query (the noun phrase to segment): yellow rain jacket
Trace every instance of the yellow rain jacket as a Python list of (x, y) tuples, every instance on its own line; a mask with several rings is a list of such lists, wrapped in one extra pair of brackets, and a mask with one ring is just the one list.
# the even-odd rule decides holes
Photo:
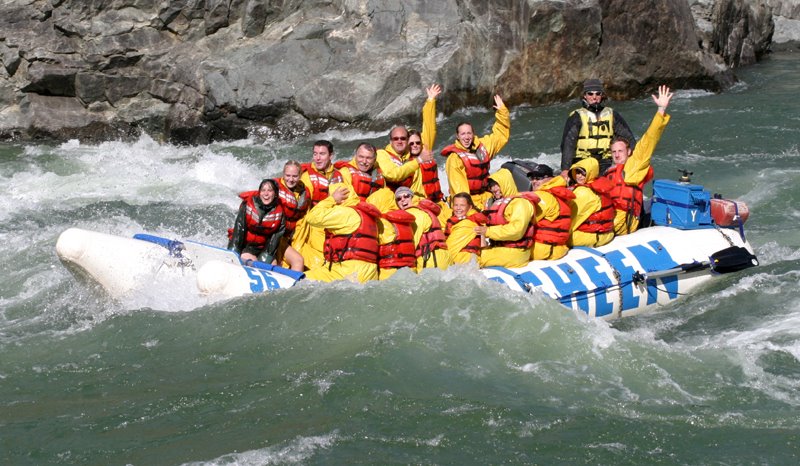
[[(415, 217), (414, 240), (415, 248), (419, 246), (422, 235), (430, 230), (432, 224), (432, 220), (428, 213), (416, 206), (420, 200), (416, 196), (413, 200), (414, 205), (406, 210)], [(428, 259), (427, 261), (421, 256), (417, 258), (416, 270), (419, 271), (425, 268), (438, 268), (444, 270), (448, 268), (452, 262), (450, 254), (447, 249), (436, 249)], [(445, 223), (440, 220), (441, 228), (444, 233)]]
[[(571, 229), (569, 246), (580, 246), (597, 247), (607, 244), (613, 240), (614, 236), (613, 231), (600, 234), (583, 232), (576, 229), (588, 219), (588, 217), (601, 209), (601, 198), (589, 186), (579, 185), (572, 190), (576, 197), (571, 203), (572, 210)], [(597, 160), (592, 157), (588, 157), (577, 162), (570, 167), (570, 174), (574, 173), (574, 169), (583, 168), (586, 172), (586, 183), (590, 183), (598, 178), (599, 172), (599, 164)]]
[[(476, 135), (471, 148), (464, 148), (457, 138), (454, 144), (458, 149), (463, 151), (467, 150), (474, 151), (481, 143), (485, 148), (490, 160), (506, 145), (510, 136), (510, 114), (508, 109), (505, 105), (495, 111), (495, 121), (490, 134), (480, 137)], [(449, 186), (449, 192), (451, 197), (456, 194), (462, 192), (470, 193), (466, 170), (460, 157), (453, 153), (446, 158), (446, 170)], [(476, 206), (484, 206), (486, 201), (492, 196), (488, 191), (484, 193), (472, 195), (473, 201)]]
[[(493, 225), (488, 227), (485, 237), (492, 241), (515, 241), (521, 239), (528, 228), (534, 213), (534, 207), (529, 200), (517, 197), (509, 201), (503, 212), (503, 217), (508, 223), (501, 225)], [(482, 267), (488, 266), (521, 267), (526, 265), (530, 260), (531, 248), (518, 248), (499, 246), (491, 246), (482, 250), (479, 262)], [(514, 181), (512, 173), (506, 169), (502, 169), (490, 176), (500, 187), (504, 198), (509, 198), (519, 195)]]
[[(295, 231), (292, 241), (292, 247), (303, 256), (305, 268), (311, 269), (320, 266), (324, 263), (323, 249), (325, 239), (324, 230), (309, 226), (305, 217), (297, 222)], [(301, 182), (309, 189), (309, 198), (313, 198), (314, 188), (309, 175), (307, 171), (303, 171), (300, 178)], [(330, 179), (332, 172), (336, 169), (332, 163), (324, 174)]]
[[(351, 194), (338, 206), (333, 198), (329, 197), (321, 201), (307, 213), (305, 218), (310, 227), (340, 235), (351, 234), (357, 230), (361, 224), (361, 217), (354, 207), (358, 204), (360, 200), (353, 190), (348, 187)], [(361, 260), (347, 260), (342, 262), (326, 263), (310, 269), (306, 274), (307, 279), (328, 282), (345, 278), (350, 280), (362, 282), (378, 279), (378, 272), (377, 265)], [(330, 193), (334, 192), (341, 186), (348, 186), (338, 183), (330, 186)]]
[[(400, 183), (409, 178), (413, 179), (415, 173), (419, 172), (419, 162), (415, 159), (411, 159), (409, 154), (396, 154), (390, 143), (383, 149), (377, 150), (376, 157), (376, 164), (381, 170), (385, 179), (389, 182), (396, 183)], [(392, 156), (398, 158), (402, 161), (402, 165), (397, 165)]]
[[(670, 120), (670, 115), (657, 112), (653, 118), (647, 130), (640, 141), (636, 145), (627, 161), (625, 162), (623, 170), (625, 184), (632, 186), (639, 185), (645, 178), (651, 165), (651, 157), (666, 127)], [(628, 225), (628, 216), (626, 210), (616, 210), (614, 222), (616, 235), (637, 231), (639, 224), (639, 219), (632, 215), (630, 221), (630, 228)]]
[[(537, 223), (541, 220), (545, 219), (553, 222), (560, 215), (560, 208), (559, 203), (555, 196), (546, 190), (557, 187), (567, 187), (567, 182), (563, 177), (558, 175), (543, 183), (539, 189), (534, 192), (539, 196), (540, 200), (535, 207), (535, 219)], [(566, 255), (569, 250), (568, 245), (554, 245), (543, 243), (535, 242), (532, 250), (531, 257), (534, 260), (553, 260), (561, 258)]]
[(477, 235), (473, 229), (479, 225), (468, 217), (480, 213), (476, 210), (470, 209), (466, 217), (453, 225), (450, 230), (450, 234), (446, 238), (446, 242), (453, 264), (467, 263), (473, 260), (477, 261), (480, 255), (480, 250), (477, 254), (463, 250)]

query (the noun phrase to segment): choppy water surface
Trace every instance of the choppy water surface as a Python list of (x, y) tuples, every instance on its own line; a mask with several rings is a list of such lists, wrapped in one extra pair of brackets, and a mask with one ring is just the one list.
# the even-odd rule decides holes
[[(362, 138), (385, 144), (383, 135), (356, 132), (315, 135), (296, 141), (241, 142), (188, 148), (160, 144), (144, 136), (134, 143), (35, 145), (0, 145), (0, 419), (0, 461), (4, 464), (306, 464), (391, 463), (794, 464), (800, 454), (800, 278), (799, 112), (800, 59), (784, 53), (740, 73), (741, 83), (723, 95), (679, 89), (669, 111), (674, 117), (653, 159), (658, 176), (673, 178), (681, 167), (694, 172), (694, 180), (751, 206), (747, 233), (763, 265), (722, 279), (658, 312), (608, 325), (567, 311), (544, 297), (512, 293), (468, 267), (416, 276), (405, 272), (382, 284), (307, 284), (277, 293), (209, 303), (186, 289), (161, 289), (115, 302), (77, 282), (60, 264), (53, 249), (57, 236), (71, 225), (126, 236), (142, 231), (221, 244), (238, 204), (237, 192), (255, 186), (262, 177), (276, 175), (287, 158), (309, 159), (309, 142), (322, 136), (333, 139), (343, 159)], [(542, 108), (515, 108), (512, 112), (512, 139), (500, 160), (527, 158), (556, 165), (562, 123), (572, 104)], [(439, 121), (439, 147), (447, 143), (457, 120), (471, 118), (480, 134), (491, 126), (491, 113), (475, 110)], [(655, 109), (649, 99), (615, 104), (640, 136)]]

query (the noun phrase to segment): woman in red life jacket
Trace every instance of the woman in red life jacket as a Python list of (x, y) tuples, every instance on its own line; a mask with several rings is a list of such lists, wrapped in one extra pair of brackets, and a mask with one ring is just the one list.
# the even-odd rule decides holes
[(486, 216), (477, 210), (469, 193), (463, 192), (454, 195), (452, 199), (453, 207), (453, 216), (447, 220), (445, 228), (446, 242), (453, 264), (462, 263), (467, 263), (473, 260), (477, 261), (481, 254), (481, 250), (484, 245), (484, 238), (474, 231), (476, 226), (485, 225), (487, 220)]
[(304, 217), (310, 206), (311, 200), (310, 192), (300, 180), (301, 170), (301, 163), (290, 159), (284, 166), (282, 177), (276, 179), (278, 187), (278, 198), (285, 215), (286, 223), (286, 230), (281, 240), (277, 253), (278, 262), (284, 261), (293, 271), (304, 271), (304, 261), (302, 255), (290, 245), (298, 221)]
[(472, 125), (466, 121), (457, 125), (455, 142), (441, 150), (441, 155), (447, 157), (446, 164), (446, 171), (449, 184), (449, 193), (455, 193), (466, 192), (472, 195), (474, 204), (482, 207), (491, 195), (487, 190), (487, 184), (491, 159), (505, 146), (508, 141), (510, 133), (510, 115), (508, 109), (499, 95), (494, 95), (495, 121), (490, 134), (479, 137), (475, 135)]
[(283, 210), (278, 200), (278, 185), (273, 179), (266, 179), (261, 182), (257, 191), (244, 192), (239, 195), (242, 200), (233, 229), (229, 230), (229, 239), (228, 248), (238, 253), (243, 263), (247, 263), (256, 260), (270, 264), (275, 263), (275, 256), (282, 236), (285, 230), (285, 218)]

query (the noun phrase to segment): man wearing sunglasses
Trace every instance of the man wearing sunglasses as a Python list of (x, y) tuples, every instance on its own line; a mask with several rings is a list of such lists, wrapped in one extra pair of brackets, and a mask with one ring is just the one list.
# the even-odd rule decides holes
[[(389, 132), (389, 143), (385, 148), (377, 150), (376, 163), (382, 172), (387, 186), (393, 191), (402, 186), (408, 187), (421, 195), (425, 192), (422, 183), (422, 174), (419, 175), (421, 164), (426, 165), (433, 162), (433, 154), (421, 154), (417, 157), (412, 154), (409, 143), (412, 138), (407, 127), (403, 125), (396, 125)], [(435, 137), (435, 99), (441, 92), (441, 86), (433, 85), (425, 90), (428, 97), (423, 107), (422, 116), (423, 129), (421, 134), (417, 133), (413, 138), (415, 142), (419, 142), (423, 144), (432, 144)]]
[(566, 122), (562, 138), (561, 149), (562, 156), (561, 163), (561, 170), (565, 171), (575, 163), (587, 157), (594, 157), (600, 163), (600, 174), (604, 173), (612, 164), (610, 145), (612, 138), (619, 137), (626, 139), (635, 145), (635, 138), (630, 128), (620, 114), (611, 108), (603, 105), (605, 93), (601, 79), (592, 78), (584, 81), (581, 103), (582, 107), (572, 112)]

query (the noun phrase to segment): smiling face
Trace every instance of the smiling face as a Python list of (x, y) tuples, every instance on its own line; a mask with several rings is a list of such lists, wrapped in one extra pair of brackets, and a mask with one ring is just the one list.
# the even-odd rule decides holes
[(501, 187), (497, 184), (492, 184), (489, 188), (489, 189), (493, 196), (496, 200), (503, 198), (503, 195)]
[(400, 209), (405, 210), (412, 206), (412, 200), (413, 196), (408, 193), (403, 193), (403, 194), (396, 196), (396, 203)]
[(314, 166), (317, 171), (324, 172), (330, 165), (332, 157), (331, 153), (326, 146), (319, 145), (315, 145), (313, 148), (312, 159)]
[(460, 218), (462, 218), (466, 216), (470, 208), (470, 206), (467, 200), (460, 197), (456, 197), (453, 201), (453, 207), (452, 205), (454, 215)]
[(298, 184), (300, 177), (300, 168), (294, 165), (285, 165), (283, 173), (283, 180), (286, 187), (291, 190), (295, 188)]
[(410, 154), (413, 156), (417, 156), (421, 153), (422, 149), (422, 144), (421, 140), (420, 135), (416, 134), (411, 134), (409, 137), (408, 142)]
[(363, 172), (367, 172), (373, 169), (376, 158), (375, 153), (368, 148), (362, 145), (356, 150), (355, 157), (356, 164), (358, 169)]
[(259, 197), (263, 204), (268, 205), (272, 203), (275, 199), (276, 194), (272, 183), (266, 182), (261, 187), (259, 191)]
[(458, 140), (465, 149), (469, 149), (473, 142), (474, 138), (474, 134), (473, 129), (471, 124), (467, 123), (461, 123), (457, 128), (456, 134)]
[(390, 133), (390, 143), (394, 151), (399, 155), (405, 154), (408, 149), (408, 132), (406, 128), (402, 127), (395, 127)]

